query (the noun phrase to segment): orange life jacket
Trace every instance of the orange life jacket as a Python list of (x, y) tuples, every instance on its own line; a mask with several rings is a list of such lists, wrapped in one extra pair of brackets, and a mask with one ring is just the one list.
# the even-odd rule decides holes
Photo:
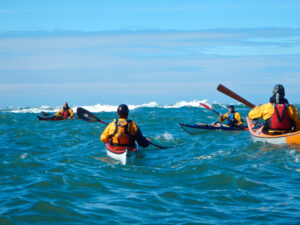
[(129, 128), (132, 122), (131, 120), (127, 120), (123, 121), (116, 120), (115, 123), (115, 129), (114, 133), (111, 137), (111, 143), (116, 145), (123, 146), (131, 146), (135, 144), (135, 139), (133, 135), (129, 133)]

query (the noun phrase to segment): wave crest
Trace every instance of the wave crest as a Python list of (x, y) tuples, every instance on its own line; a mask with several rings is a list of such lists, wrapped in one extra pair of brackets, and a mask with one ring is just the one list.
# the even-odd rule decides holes
[[(217, 103), (219, 102), (214, 101), (214, 102), (210, 104), (207, 99), (202, 99), (204, 100), (181, 101), (171, 105), (160, 105), (156, 102), (151, 102), (138, 105), (128, 104), (129, 109), (132, 110), (139, 108), (149, 107), (150, 108), (172, 108), (193, 107), (199, 107), (199, 103), (203, 103), (208, 105), (208, 106), (212, 107), (212, 105), (218, 105), (222, 107), (226, 107), (227, 106)], [(1, 113), (2, 112), (21, 113), (39, 113), (42, 111), (50, 113), (55, 112), (56, 112), (61, 109), (61, 106), (51, 106), (41, 105), (43, 106), (35, 107), (4, 107), (0, 108)], [(75, 113), (77, 108), (78, 107), (82, 107), (90, 111), (95, 113), (100, 112), (115, 112), (117, 109), (118, 105), (96, 104), (94, 105), (89, 105), (73, 106), (72, 109)]]

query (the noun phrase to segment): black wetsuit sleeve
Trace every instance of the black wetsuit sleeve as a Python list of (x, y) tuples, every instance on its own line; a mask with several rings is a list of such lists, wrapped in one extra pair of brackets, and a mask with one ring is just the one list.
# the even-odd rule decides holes
[(138, 128), (136, 135), (136, 140), (139, 145), (145, 148), (146, 147), (148, 147), (150, 143), (149, 142), (143, 135), (139, 127)]

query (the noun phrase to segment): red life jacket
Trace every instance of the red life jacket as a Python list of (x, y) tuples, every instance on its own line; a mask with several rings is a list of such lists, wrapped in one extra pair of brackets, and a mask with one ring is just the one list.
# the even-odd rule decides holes
[(70, 115), (69, 110), (63, 110), (62, 113), (62, 117), (69, 117)]
[(287, 104), (273, 104), (274, 108), (274, 112), (270, 119), (269, 120), (269, 129), (274, 130), (289, 130), (291, 127), (291, 120), (287, 112), (288, 106)]

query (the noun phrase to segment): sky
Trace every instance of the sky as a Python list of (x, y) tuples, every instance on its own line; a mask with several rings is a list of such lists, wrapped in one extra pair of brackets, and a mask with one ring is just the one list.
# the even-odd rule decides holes
[(183, 100), (187, 101), (207, 99), (212, 102), (234, 103), (235, 101), (216, 91), (217, 84), (223, 84), (254, 104), (261, 104), (267, 102), (272, 93), (273, 86), (279, 82), (286, 87), (286, 96), (291, 103), (299, 103), (300, 67), (300, 1), (230, 1), (215, 0), (207, 1), (176, 0), (153, 1), (97, 1), (88, 0), (84, 1), (68, 0), (34, 1), (0, 0), (0, 106), (17, 106), (62, 105), (65, 100), (71, 105), (114, 104), (140, 104), (155, 101), (161, 104), (173, 104)]

